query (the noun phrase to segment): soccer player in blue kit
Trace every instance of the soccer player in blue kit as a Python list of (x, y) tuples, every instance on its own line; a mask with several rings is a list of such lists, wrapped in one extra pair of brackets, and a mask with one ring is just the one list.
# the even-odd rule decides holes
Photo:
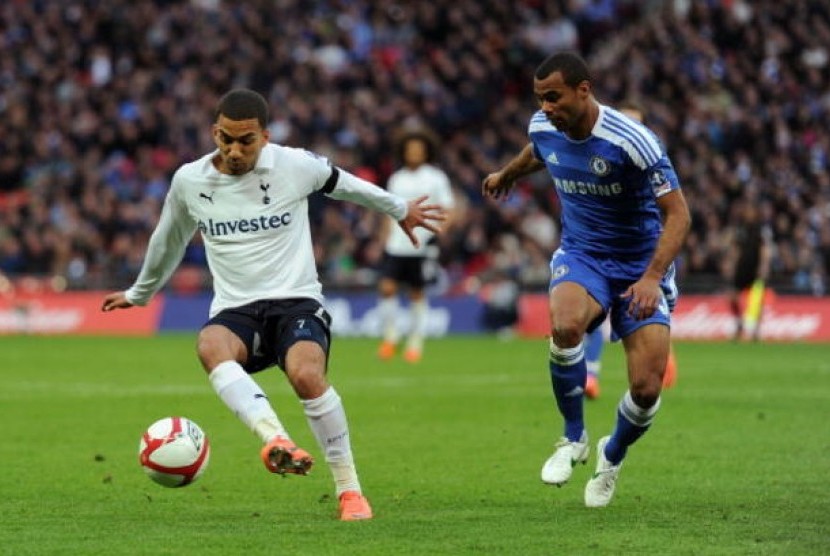
[(602, 507), (610, 504), (627, 448), (647, 431), (660, 405), (662, 379), (670, 346), (670, 313), (677, 295), (670, 266), (682, 246), (690, 225), (690, 214), (673, 168), (659, 140), (647, 128), (594, 99), (588, 66), (578, 54), (564, 52), (551, 55), (535, 70), (534, 93), (540, 107), (529, 123), (529, 144), (500, 170), (487, 176), (482, 182), (482, 194), (497, 199), (507, 196), (518, 178), (545, 168), (549, 171), (561, 203), (561, 247), (552, 255), (549, 300), (551, 327), (549, 367), (557, 406), (564, 419), (564, 434), (541, 470), (542, 481), (560, 486), (569, 480), (575, 463), (588, 461), (589, 442), (583, 419), (583, 406), (586, 377), (583, 337), (610, 314), (611, 330), (623, 340), (630, 386), (619, 403), (614, 433), (598, 440), (596, 468), (583, 493), (587, 507)]

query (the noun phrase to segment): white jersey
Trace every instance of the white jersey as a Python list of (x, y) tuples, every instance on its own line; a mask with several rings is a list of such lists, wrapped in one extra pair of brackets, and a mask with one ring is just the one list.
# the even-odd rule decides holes
[(170, 277), (182, 258), (187, 245), (196, 230), (201, 231), (213, 280), (214, 294), (210, 310), (211, 317), (223, 309), (240, 306), (257, 300), (305, 297), (323, 301), (322, 287), (317, 274), (312, 246), (307, 201), (309, 195), (320, 190), (332, 198), (353, 201), (401, 220), (407, 215), (406, 201), (329, 164), (327, 160), (305, 150), (268, 143), (262, 150), (253, 170), (243, 175), (220, 174), (212, 162), (218, 150), (183, 166), (174, 175), (157, 227), (151, 238), (141, 271), (135, 283), (126, 292), (127, 300), (136, 305), (145, 305)]
[[(428, 196), (427, 202), (431, 204), (437, 204), (448, 210), (453, 207), (454, 201), (449, 179), (443, 171), (430, 164), (423, 164), (414, 170), (407, 168), (402, 168), (393, 173), (390, 177), (387, 184), (387, 191), (408, 200), (412, 200), (424, 195)], [(397, 225), (392, 225), (384, 250), (390, 255), (401, 256), (425, 256), (428, 249), (428, 241), (435, 235), (428, 230), (421, 228), (413, 230), (420, 243), (420, 247), (414, 247), (405, 232)]]

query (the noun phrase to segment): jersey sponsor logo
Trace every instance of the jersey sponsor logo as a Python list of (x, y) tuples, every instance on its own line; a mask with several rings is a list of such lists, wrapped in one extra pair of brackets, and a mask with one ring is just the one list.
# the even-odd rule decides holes
[(589, 166), (592, 172), (598, 176), (602, 177), (608, 175), (611, 170), (611, 166), (609, 162), (603, 158), (596, 155), (591, 158), (589, 162)]
[(608, 197), (622, 194), (623, 189), (619, 182), (615, 182), (608, 184), (600, 184), (592, 182), (587, 182), (557, 178), (554, 178), (554, 183), (557, 189), (564, 193), (586, 195), (592, 195)]
[(290, 225), (292, 221), (292, 216), (290, 212), (286, 212), (280, 215), (262, 216), (253, 218), (222, 221), (215, 221), (211, 218), (206, 222), (199, 220), (198, 224), (198, 228), (203, 235), (208, 235), (214, 237), (221, 237), (240, 233), (244, 234), (249, 233), (255, 233), (260, 231), (275, 230)]

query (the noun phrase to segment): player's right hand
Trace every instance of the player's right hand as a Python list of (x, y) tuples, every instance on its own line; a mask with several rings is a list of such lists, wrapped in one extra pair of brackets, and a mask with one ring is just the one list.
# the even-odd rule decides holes
[(515, 182), (504, 180), (502, 172), (495, 172), (486, 176), (482, 182), (482, 195), (486, 197), (490, 197), (497, 200), (506, 197), (512, 188)]
[(102, 305), (101, 310), (105, 312), (111, 311), (115, 309), (132, 307), (134, 305), (126, 299), (125, 292), (121, 291), (112, 293), (106, 296)]
[(428, 195), (424, 195), (408, 202), (407, 215), (401, 220), (398, 223), (415, 247), (419, 247), (420, 243), (417, 237), (414, 233), (414, 228), (419, 227), (426, 229), (435, 234), (439, 234), (441, 230), (432, 222), (441, 222), (446, 220), (447, 216), (446, 211), (442, 206), (435, 204), (425, 204), (428, 199)]

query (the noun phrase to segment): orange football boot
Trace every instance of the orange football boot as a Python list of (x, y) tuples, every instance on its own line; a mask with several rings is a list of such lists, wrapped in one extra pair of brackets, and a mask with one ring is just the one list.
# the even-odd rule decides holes
[(418, 363), (422, 357), (422, 353), (420, 349), (414, 348), (408, 348), (404, 354), (404, 359), (409, 363)]
[(282, 475), (288, 474), (307, 475), (313, 464), (313, 459), (308, 452), (298, 447), (290, 440), (283, 437), (277, 436), (264, 446), (261, 451), (261, 456), (264, 464), (269, 471)]
[(600, 394), (600, 388), (597, 374), (589, 373), (587, 375), (585, 389), (585, 394), (588, 399), (597, 399)]
[(344, 491), (339, 498), (339, 502), (340, 520), (345, 521), (367, 520), (373, 518), (372, 510), (366, 497), (357, 491)]
[(388, 360), (395, 356), (396, 349), (396, 345), (392, 342), (384, 340), (380, 345), (377, 353), (378, 357), (382, 360)]

